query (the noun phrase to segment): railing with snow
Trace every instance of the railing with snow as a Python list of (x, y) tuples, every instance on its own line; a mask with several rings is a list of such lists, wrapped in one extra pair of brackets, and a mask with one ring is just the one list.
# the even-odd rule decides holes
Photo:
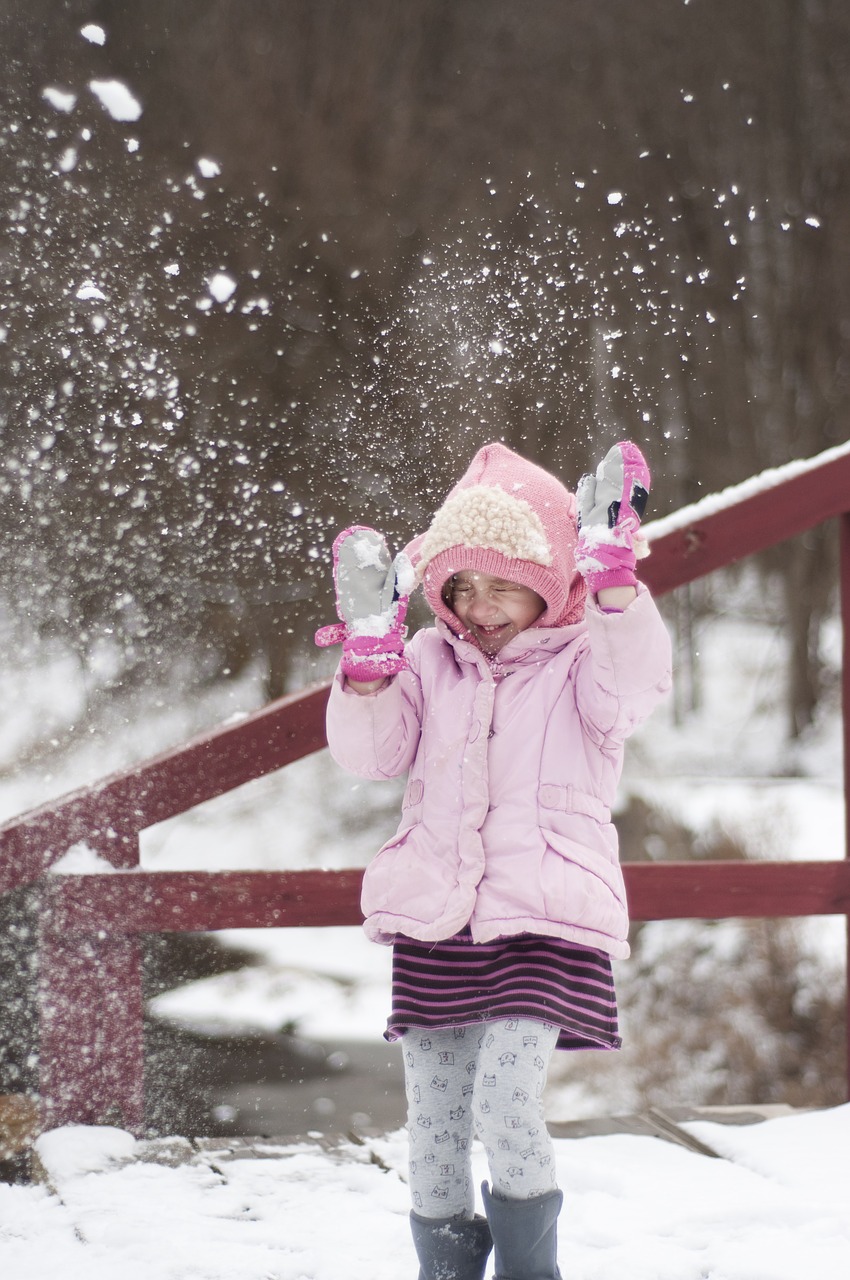
[[(146, 872), (140, 868), (139, 837), (142, 830), (323, 748), (327, 684), (282, 699), (238, 721), (0, 826), (0, 893), (31, 885), (39, 900), (40, 1094), (43, 1124), (112, 1122), (141, 1133), (145, 1112), (141, 934), (253, 927), (353, 925), (359, 923), (360, 870), (202, 873)], [(840, 520), (840, 575), (844, 652), (842, 688), (845, 800), (850, 788), (850, 445), (765, 474), (648, 527), (654, 555), (642, 566), (643, 577), (659, 595), (836, 517)], [(840, 860), (765, 862), (626, 863), (624, 868), (632, 918), (643, 921), (679, 918), (776, 917), (838, 914), (850, 918), (850, 837)], [(45, 874), (72, 845), (83, 840), (122, 874)], [(848, 992), (848, 1073), (850, 1069), (850, 996)]]

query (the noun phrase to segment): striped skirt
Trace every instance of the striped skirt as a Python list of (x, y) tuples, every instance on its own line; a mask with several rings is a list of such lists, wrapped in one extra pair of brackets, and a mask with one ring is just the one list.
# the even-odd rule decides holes
[(522, 1016), (549, 1022), (560, 1027), (557, 1049), (618, 1049), (621, 1044), (618, 1028), (616, 1000), (610, 957), (605, 953), (555, 938), (527, 934), (476, 945), (467, 929), (451, 939), (430, 944), (399, 936), (393, 945), (392, 1008), (385, 1034), (387, 1040), (397, 1040), (407, 1029), (468, 1025), (505, 1016)]

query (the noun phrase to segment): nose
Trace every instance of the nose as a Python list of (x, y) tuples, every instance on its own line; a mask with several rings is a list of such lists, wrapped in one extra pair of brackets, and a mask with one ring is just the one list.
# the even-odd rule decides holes
[(498, 611), (498, 607), (495, 601), (486, 593), (479, 593), (472, 601), (469, 608), (469, 617), (474, 622), (485, 622), (494, 616)]

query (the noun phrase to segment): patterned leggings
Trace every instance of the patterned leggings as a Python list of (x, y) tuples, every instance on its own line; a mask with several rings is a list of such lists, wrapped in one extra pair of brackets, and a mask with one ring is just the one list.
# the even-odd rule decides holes
[(553, 1190), (557, 1186), (552, 1144), (543, 1118), (542, 1097), (550, 1057), (558, 1038), (557, 1026), (526, 1018), (500, 1018), (472, 1026), (450, 1027), (433, 1030), (411, 1029), (402, 1036), (408, 1116), (410, 1188), (414, 1210), (425, 1218), (471, 1217), (475, 1208), (471, 1171), (471, 1145), (473, 1132), (482, 1140), (488, 1159), (492, 1187), (508, 1199), (529, 1199)]

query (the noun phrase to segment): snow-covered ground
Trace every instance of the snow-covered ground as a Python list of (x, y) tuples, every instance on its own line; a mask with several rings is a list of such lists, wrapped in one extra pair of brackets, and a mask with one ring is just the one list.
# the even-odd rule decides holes
[[(278, 1280), (395, 1280), (418, 1273), (409, 1234), (403, 1132), (328, 1152), (317, 1143), (262, 1146), (251, 1158), (227, 1159), (214, 1148), (175, 1168), (138, 1159), (145, 1151), (130, 1135), (115, 1129), (66, 1128), (43, 1135), (37, 1146), (50, 1186), (0, 1186), (0, 1272), (10, 1280)], [(566, 1198), (559, 1228), (559, 1266), (564, 1277), (598, 1280), (843, 1280), (850, 1274), (850, 1107), (793, 1115), (749, 1126), (698, 1122), (684, 1126), (720, 1157), (698, 1154), (656, 1138), (625, 1135), (556, 1140), (558, 1180)], [(487, 1177), (481, 1149), (474, 1156), (479, 1181)]]

